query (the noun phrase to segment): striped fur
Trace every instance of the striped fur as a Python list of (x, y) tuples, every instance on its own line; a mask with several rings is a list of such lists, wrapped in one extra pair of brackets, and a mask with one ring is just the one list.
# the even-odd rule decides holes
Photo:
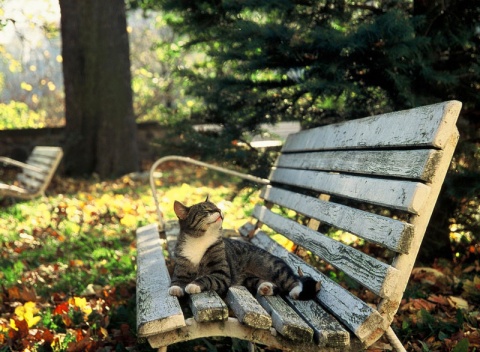
[[(175, 267), (169, 292), (176, 296), (183, 296), (185, 292), (191, 294), (197, 293), (207, 290), (213, 290), (221, 295), (225, 295), (229, 287), (235, 285), (245, 285), (253, 294), (268, 295), (279, 293), (284, 294), (289, 293), (292, 298), (299, 299), (312, 299), (316, 294), (318, 285), (310, 278), (297, 276), (289, 266), (281, 259), (247, 242), (222, 237), (222, 231), (223, 214), (216, 206), (207, 200), (207, 201), (188, 207), (175, 200), (174, 209), (179, 219), (180, 233), (175, 250)], [(305, 292), (302, 287), (308, 287), (311, 292)]]

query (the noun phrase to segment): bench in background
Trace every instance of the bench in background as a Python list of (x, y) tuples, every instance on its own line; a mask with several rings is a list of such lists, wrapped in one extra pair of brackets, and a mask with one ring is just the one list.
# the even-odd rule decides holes
[[(159, 224), (148, 225), (137, 230), (137, 328), (139, 337), (148, 339), (150, 345), (163, 351), (171, 344), (201, 337), (230, 336), (274, 347), (302, 351), (355, 351), (370, 346), (385, 334), (395, 349), (405, 350), (390, 326), (398, 309), (426, 229), (458, 141), (456, 123), (461, 107), (461, 102), (451, 101), (442, 103), (310, 129), (289, 136), (267, 180), (234, 172), (187, 158), (171, 156), (159, 159), (151, 168), (151, 185), (159, 216)], [(263, 202), (255, 207), (253, 217), (240, 230), (243, 238), (286, 260), (295, 270), (299, 269), (323, 283), (315, 301), (294, 301), (286, 297), (253, 297), (242, 287), (232, 287), (224, 301), (213, 292), (204, 292), (188, 297), (191, 315), (185, 315), (178, 299), (167, 294), (170, 281), (163, 254), (163, 248), (171, 248), (179, 227), (163, 221), (155, 189), (154, 172), (164, 161), (177, 160), (211, 168), (263, 184), (261, 195)], [(333, 280), (317, 267), (312, 267), (296, 254), (307, 251), (317, 258), (321, 266), (329, 265), (337, 270), (337, 280)], [(296, 243), (297, 249), (294, 254), (276, 243), (262, 229), (264, 225)], [(347, 232), (363, 240), (368, 246), (355, 248), (330, 235), (336, 231)]]
[(63, 156), (63, 150), (59, 147), (36, 146), (25, 163), (21, 162), (5, 157), (0, 157), (0, 162), (6, 165), (10, 165), (18, 167), (22, 170), (17, 176), (18, 185), (13, 185), (0, 183), (0, 196), (7, 196), (25, 199), (31, 199), (43, 195), (51, 180)]

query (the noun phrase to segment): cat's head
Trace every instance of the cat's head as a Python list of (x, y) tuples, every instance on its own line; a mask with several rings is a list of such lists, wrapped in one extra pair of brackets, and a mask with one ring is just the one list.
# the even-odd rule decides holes
[(221, 211), (214, 203), (210, 202), (207, 197), (206, 201), (188, 207), (178, 201), (174, 201), (174, 210), (179, 220), (180, 227), (183, 232), (195, 237), (199, 237), (203, 235), (208, 231), (217, 231), (221, 229), (223, 221), (223, 215)]

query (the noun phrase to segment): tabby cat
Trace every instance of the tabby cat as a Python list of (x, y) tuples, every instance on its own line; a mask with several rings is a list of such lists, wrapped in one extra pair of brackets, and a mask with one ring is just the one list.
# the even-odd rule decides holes
[(223, 214), (213, 202), (207, 201), (188, 207), (177, 201), (174, 202), (174, 210), (179, 220), (180, 232), (175, 250), (175, 265), (169, 294), (180, 297), (186, 293), (193, 294), (212, 289), (222, 296), (226, 294), (230, 286), (237, 285), (243, 285), (253, 293), (262, 295), (287, 294), (294, 299), (312, 299), (319, 289), (320, 285), (310, 277), (297, 276), (289, 266), (281, 259), (247, 242), (222, 237), (222, 230)]

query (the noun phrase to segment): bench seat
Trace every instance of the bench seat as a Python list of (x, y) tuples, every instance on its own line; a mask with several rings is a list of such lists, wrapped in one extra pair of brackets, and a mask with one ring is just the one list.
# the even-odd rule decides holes
[[(209, 336), (228, 336), (283, 349), (302, 351), (356, 351), (370, 346), (384, 334), (396, 350), (405, 350), (390, 326), (397, 311), (458, 140), (456, 123), (461, 107), (461, 102), (450, 101), (442, 103), (315, 128), (289, 135), (268, 179), (261, 179), (183, 157), (169, 156), (157, 160), (151, 168), (151, 185), (160, 222), (137, 229), (138, 268), (137, 277), (137, 322), (138, 336), (147, 339), (152, 346), (161, 350), (174, 343)], [(154, 174), (159, 165), (173, 159), (235, 175), (263, 185), (261, 193), (262, 202), (257, 204), (251, 217), (240, 230), (238, 240), (246, 240), (284, 259), (295, 271), (300, 270), (323, 284), (314, 301), (297, 301), (278, 296), (254, 297), (243, 287), (232, 287), (223, 301), (215, 292), (203, 292), (180, 300), (167, 294), (170, 281), (164, 254), (172, 249), (179, 230), (177, 222), (164, 222), (157, 196)], [(271, 239), (266, 230), (283, 235), (295, 244), (293, 251), (289, 251)], [(353, 246), (342, 238), (344, 233), (354, 237), (365, 246)]]
[(5, 157), (0, 157), (0, 163), (13, 166), (18, 167), (22, 170), (16, 177), (18, 185), (10, 184), (0, 183), (0, 196), (6, 196), (24, 199), (32, 199), (37, 197), (43, 195), (51, 180), (63, 156), (63, 152), (62, 148), (58, 147), (36, 146), (25, 163)]

